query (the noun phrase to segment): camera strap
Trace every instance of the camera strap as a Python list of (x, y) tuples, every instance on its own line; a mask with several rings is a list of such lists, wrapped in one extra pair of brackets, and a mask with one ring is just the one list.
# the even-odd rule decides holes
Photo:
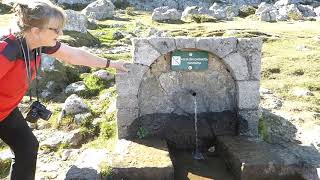
[(38, 73), (37, 60), (38, 55), (40, 59), (41, 57), (41, 48), (40, 46), (39, 50), (38, 52), (36, 48), (35, 53), (35, 73), (36, 87), (36, 95), (37, 101), (39, 101), (39, 97), (38, 86), (39, 81), (38, 77)]
[[(23, 45), (21, 39), (19, 39), (20, 43), (24, 58), (26, 69), (26, 73), (28, 78), (29, 88), (28, 93), (30, 98), (30, 102), (32, 102), (32, 91), (30, 87), (31, 85), (32, 79), (31, 62), (30, 62), (31, 60), (28, 45), (26, 42), (27, 52), (28, 53), (26, 53)], [(37, 49), (35, 49), (35, 55), (34, 53), (35, 63), (35, 70), (36, 88), (36, 95), (37, 101), (39, 101), (38, 88), (38, 77), (37, 79), (38, 74), (37, 61), (37, 56), (40, 56), (41, 54), (41, 48), (39, 48), (39, 53)]]

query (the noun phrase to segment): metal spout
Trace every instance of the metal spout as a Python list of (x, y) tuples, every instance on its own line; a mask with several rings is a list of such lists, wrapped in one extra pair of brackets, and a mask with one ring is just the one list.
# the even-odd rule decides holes
[(196, 96), (196, 92), (192, 90), (190, 90), (190, 94), (193, 96)]

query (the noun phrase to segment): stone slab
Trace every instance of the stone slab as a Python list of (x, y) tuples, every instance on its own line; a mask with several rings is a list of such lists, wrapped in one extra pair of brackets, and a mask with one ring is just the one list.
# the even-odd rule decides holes
[(140, 180), (174, 180), (174, 168), (172, 162), (170, 158), (169, 151), (165, 140), (154, 138), (151, 139), (140, 139), (126, 140), (122, 139), (118, 141), (115, 147), (114, 155), (112, 161), (113, 176), (112, 179)]
[(226, 163), (230, 168), (238, 180), (263, 180), (268, 179), (277, 180), (281, 179), (282, 180), (305, 180), (303, 179), (311, 180), (315, 180), (319, 179), (319, 174), (316, 172), (320, 165), (320, 153), (312, 147), (297, 145), (299, 144), (282, 144), (281, 146), (276, 144), (269, 144), (265, 142), (247, 138), (243, 136), (217, 136), (218, 144), (218, 153), (224, 158)]

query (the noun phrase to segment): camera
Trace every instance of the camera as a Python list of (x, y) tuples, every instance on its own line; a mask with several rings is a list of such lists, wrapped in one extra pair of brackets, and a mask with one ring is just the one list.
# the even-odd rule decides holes
[(46, 109), (46, 107), (38, 101), (34, 101), (36, 102), (33, 102), (28, 113), (27, 112), (26, 121), (33, 123), (38, 122), (36, 121), (40, 118), (44, 120), (48, 120), (51, 117), (52, 113), (50, 110)]

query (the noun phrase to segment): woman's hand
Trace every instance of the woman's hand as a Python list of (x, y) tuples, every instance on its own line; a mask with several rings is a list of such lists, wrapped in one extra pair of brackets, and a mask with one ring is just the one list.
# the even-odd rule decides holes
[(117, 60), (119, 61), (110, 61), (110, 66), (108, 66), (116, 69), (118, 70), (116, 71), (124, 72), (128, 72), (128, 69), (124, 66), (129, 63), (121, 60)]

